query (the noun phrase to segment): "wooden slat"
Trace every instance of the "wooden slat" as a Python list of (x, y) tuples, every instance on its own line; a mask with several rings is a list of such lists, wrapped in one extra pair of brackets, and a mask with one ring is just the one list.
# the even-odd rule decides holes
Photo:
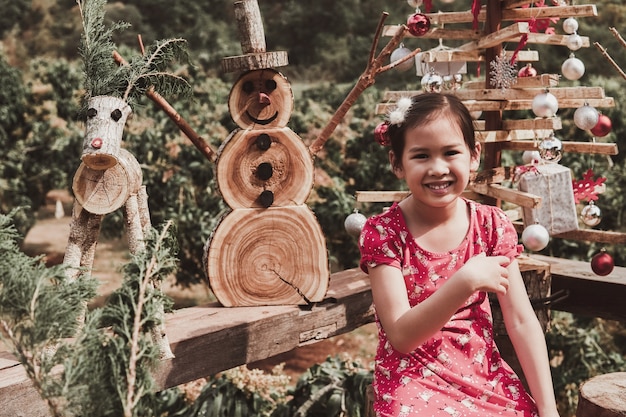
[[(560, 46), (567, 46), (567, 40), (569, 35), (550, 34), (534, 33), (529, 33), (528, 36), (527, 43), (530, 44), (555, 45)], [(580, 36), (582, 43), (581, 47), (586, 48), (590, 47), (590, 42), (589, 37), (585, 36)]]
[(508, 21), (539, 19), (554, 18), (562, 18), (563, 16), (574, 17), (592, 17), (597, 16), (597, 9), (595, 5), (574, 5), (572, 6), (562, 6), (536, 7), (509, 9), (504, 9), (502, 12), (502, 19)]
[(505, 42), (519, 39), (521, 35), (529, 33), (529, 24), (526, 22), (517, 22), (500, 30), (479, 38), (479, 39), (465, 44), (458, 47), (461, 50), (470, 51), (479, 49), (490, 48)]
[(589, 262), (561, 259), (547, 256), (533, 255), (533, 257), (550, 264), (551, 278), (551, 292), (563, 291), (569, 293), (568, 297), (551, 307), (556, 310), (570, 312), (590, 317), (597, 317), (622, 321), (626, 321), (626, 309), (624, 305), (626, 298), (626, 267), (615, 267), (612, 273), (603, 277), (593, 274)]
[[(626, 244), (626, 233), (593, 229), (581, 229), (573, 231), (558, 234), (551, 236), (554, 238), (558, 238), (571, 240), (582, 241), (615, 245), (621, 245)], [(522, 232), (524, 228), (523, 223), (519, 222), (513, 222), (514, 225), (519, 234)]]
[[(557, 117), (551, 118), (518, 119), (518, 120), (507, 119), (502, 121), (502, 130), (558, 130), (562, 129), (562, 123), (561, 119)], [(476, 120), (473, 122), (475, 130), (485, 131), (485, 120)]]
[(408, 191), (356, 191), (356, 202), (391, 202), (400, 201), (407, 197), (411, 193)]
[(482, 143), (505, 142), (516, 140), (520, 141), (523, 140), (533, 140), (550, 136), (554, 131), (550, 129), (528, 130), (519, 129), (519, 130), (504, 131), (506, 130), (498, 131), (475, 131), (475, 139)]
[[(450, 49), (448, 50), (434, 50), (426, 51), (421, 54), (421, 58), (422, 62), (432, 63), (437, 62), (450, 62), (454, 61), (475, 62), (484, 62), (485, 58), (484, 54), (479, 51), (462, 51), (455, 49)], [(534, 62), (539, 61), (538, 51), (523, 50), (518, 52), (518, 61), (523, 62)], [(506, 56), (510, 59), (515, 51), (506, 51)], [(484, 89), (484, 81), (480, 87)], [(467, 38), (462, 39), (467, 41)]]
[[(532, 88), (549, 88), (558, 86), (560, 77), (558, 74), (543, 74), (532, 77), (518, 77), (516, 83), (510, 87), (513, 89)], [(485, 80), (478, 80), (476, 81), (468, 81), (463, 83), (463, 87), (466, 89), (485, 89)]]
[[(618, 147), (616, 143), (584, 142), (562, 141), (563, 152), (579, 153), (586, 154), (613, 155), (617, 155), (619, 152)], [(503, 144), (503, 149), (523, 151), (530, 150), (537, 150), (537, 144), (535, 141), (527, 140), (513, 140)]]
[(495, 184), (470, 184), (469, 188), (476, 193), (497, 199), (500, 199), (523, 207), (536, 208), (541, 204), (541, 197), (533, 194)]

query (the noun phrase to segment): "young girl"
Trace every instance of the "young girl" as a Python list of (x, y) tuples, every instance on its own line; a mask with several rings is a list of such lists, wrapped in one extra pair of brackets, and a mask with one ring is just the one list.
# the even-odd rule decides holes
[[(469, 183), (470, 172), (479, 166), (481, 145), (475, 142), (471, 116), (461, 101), (452, 95), (429, 93), (398, 100), (398, 107), (377, 130), (377, 141), (391, 146), (389, 156), (393, 172), (409, 186), (410, 196), (367, 221), (360, 236), (361, 268), (369, 273), (379, 332), (374, 378), (375, 400), (374, 406), (377, 416), (461, 417), (465, 416), (558, 417), (551, 379), (544, 334), (528, 299), (516, 259), (522, 249), (512, 224), (499, 208), (467, 200), (460, 195)], [(534, 400), (510, 367), (501, 357), (494, 342), (488, 292), (496, 293), (502, 310), (507, 331), (514, 346)]]

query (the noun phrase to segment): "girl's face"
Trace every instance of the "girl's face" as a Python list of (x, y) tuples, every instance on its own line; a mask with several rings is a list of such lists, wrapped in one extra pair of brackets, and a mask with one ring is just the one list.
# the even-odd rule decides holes
[(395, 154), (390, 153), (390, 158), (394, 172), (398, 178), (405, 180), (415, 201), (431, 207), (445, 207), (454, 201), (465, 189), (469, 181), (470, 172), (478, 169), (480, 161), (480, 144), (476, 142), (476, 149), (472, 153), (466, 143), (458, 124), (448, 115), (444, 114), (427, 123), (405, 131), (405, 150), (398, 161)]

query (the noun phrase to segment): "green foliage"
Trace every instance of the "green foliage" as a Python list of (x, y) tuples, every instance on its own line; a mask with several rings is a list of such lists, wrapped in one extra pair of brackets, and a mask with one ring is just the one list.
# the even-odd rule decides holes
[(370, 370), (366, 369), (357, 361), (335, 357), (328, 357), (324, 363), (314, 365), (302, 375), (292, 393), (293, 399), (287, 403), (287, 407), (277, 409), (271, 417), (285, 417), (289, 416), (300, 417), (337, 417), (346, 415), (356, 417), (365, 416), (365, 408), (367, 403), (366, 390), (372, 381), (372, 374)]
[[(152, 376), (160, 354), (151, 333), (161, 324), (163, 307), (170, 304), (158, 288), (160, 282), (177, 268), (177, 263), (171, 252), (174, 244), (166, 226), (158, 236), (155, 231), (145, 240), (146, 250), (133, 256), (124, 269), (125, 278), (121, 288), (114, 292), (103, 307), (86, 313), (86, 319), (82, 325), (87, 303), (96, 295), (97, 281), (86, 274), (81, 274), (75, 279), (70, 279), (62, 266), (47, 269), (40, 259), (30, 258), (21, 252), (16, 242), (18, 235), (10, 216), (0, 214), (0, 335), (23, 364), (38, 391), (47, 402), (53, 416), (154, 416), (155, 409), (166, 404), (164, 398), (156, 394), (157, 388)], [(52, 371), (58, 365), (63, 365), (62, 371)]]
[(551, 322), (551, 328), (546, 335), (546, 339), (550, 353), (551, 361), (553, 368), (553, 380), (561, 415), (574, 415), (578, 398), (578, 386), (586, 380), (594, 376), (606, 373), (621, 371), (626, 371), (626, 359), (617, 347), (613, 335), (608, 332), (603, 321), (598, 319), (575, 317), (568, 313), (554, 313)]

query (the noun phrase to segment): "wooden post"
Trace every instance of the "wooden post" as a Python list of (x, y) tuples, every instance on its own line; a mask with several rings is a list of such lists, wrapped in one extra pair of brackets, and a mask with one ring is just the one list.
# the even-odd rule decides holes
[(243, 0), (234, 3), (234, 12), (243, 54), (256, 53), (262, 53), (266, 51), (266, 45), (263, 25), (260, 11), (257, 0)]

